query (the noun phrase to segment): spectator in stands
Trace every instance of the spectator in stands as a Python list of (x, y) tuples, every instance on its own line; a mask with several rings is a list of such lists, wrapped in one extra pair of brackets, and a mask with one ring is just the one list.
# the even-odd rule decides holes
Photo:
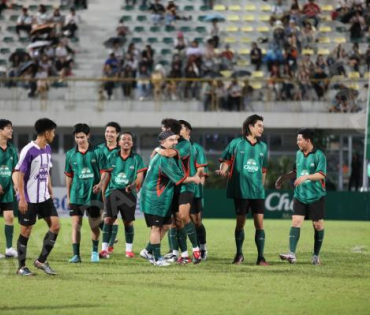
[(116, 33), (117, 37), (126, 38), (127, 35), (129, 31), (127, 27), (124, 24), (124, 23), (123, 19), (120, 19), (118, 26), (116, 28)]
[(134, 43), (130, 43), (127, 50), (127, 54), (131, 54), (132, 55), (134, 59), (138, 61), (139, 57), (140, 57), (141, 53), (136, 47)]
[(351, 23), (350, 32), (350, 38), (352, 42), (361, 40), (361, 39), (363, 36), (363, 31), (365, 28), (366, 27), (365, 20), (362, 16), (361, 13), (361, 11), (357, 10), (355, 11), (355, 15), (351, 18), (350, 23)]
[(364, 56), (366, 65), (367, 67), (367, 71), (370, 71), (370, 45), (369, 45), (366, 51)]
[(49, 23), (50, 21), (50, 17), (49, 13), (48, 13), (45, 5), (41, 4), (40, 3), (38, 11), (35, 16), (35, 23), (38, 25), (44, 25)]
[(242, 88), (243, 110), (244, 109), (246, 112), (249, 108), (250, 111), (253, 111), (252, 101), (254, 89), (249, 83), (249, 80), (245, 79), (247, 80), (244, 80), (244, 84)]
[(287, 7), (284, 5), (282, 0), (276, 0), (276, 4), (272, 6), (272, 14), (270, 17), (270, 23), (272, 27), (277, 21), (285, 22), (287, 16), (289, 16)]
[(167, 5), (165, 9), (165, 25), (168, 26), (174, 26), (177, 14), (176, 11), (176, 6), (173, 1), (170, 0)]
[(57, 58), (62, 57), (63, 57), (67, 58), (68, 54), (68, 51), (63, 41), (60, 41), (58, 44), (58, 45), (55, 51), (55, 55)]
[(174, 47), (176, 51), (177, 49), (177, 53), (182, 53), (188, 46), (188, 42), (184, 37), (183, 33), (178, 31), (176, 39), (174, 41)]
[(326, 61), (323, 55), (319, 54), (317, 57), (315, 64), (316, 68), (319, 67), (325, 72), (326, 72), (328, 66)]
[(17, 22), (16, 28), (16, 32), (19, 38), (20, 38), (20, 31), (24, 31), (26, 32), (28, 37), (29, 37), (32, 27), (32, 15), (31, 17), (28, 13), (28, 8), (24, 6), (22, 9), (22, 14), (18, 17)]
[(301, 39), (301, 41), (303, 49), (315, 49), (316, 47), (316, 32), (309, 21), (306, 21), (302, 30)]
[(315, 70), (315, 66), (312, 60), (311, 59), (311, 55), (309, 54), (304, 54), (302, 60), (302, 64), (305, 68), (308, 72), (309, 71), (310, 76), (312, 76), (313, 75)]
[(317, 95), (319, 101), (322, 99), (327, 91), (329, 83), (328, 79), (328, 75), (325, 73), (321, 67), (316, 67), (315, 73), (314, 73), (313, 77), (313, 81), (312, 85)]
[(49, 88), (48, 80), (47, 79), (48, 75), (46, 71), (41, 67), (39, 66), (35, 76), (37, 86), (36, 93), (39, 94), (41, 99), (43, 100), (47, 99), (47, 92)]
[(351, 50), (349, 53), (348, 62), (350, 66), (352, 71), (360, 73), (360, 64), (362, 59), (362, 55), (359, 49), (359, 45), (358, 43), (354, 43)]
[(215, 0), (203, 0), (203, 4), (211, 9), (213, 9), (214, 1)]
[(166, 77), (165, 76), (164, 70), (161, 64), (157, 64), (155, 68), (151, 75), (151, 82), (153, 87), (153, 91), (154, 101), (157, 102), (162, 100), (162, 90), (164, 89), (165, 81)]
[(294, 92), (295, 88), (294, 79), (294, 73), (287, 63), (286, 65), (285, 63), (282, 78), (281, 98), (284, 102), (286, 100), (294, 100), (295, 93)]
[(255, 70), (258, 71), (259, 71), (262, 64), (262, 51), (258, 46), (256, 42), (253, 42), (252, 44), (252, 48), (250, 52), (251, 64), (255, 65)]
[(268, 71), (271, 71), (272, 65), (275, 64), (283, 64), (285, 61), (282, 51), (276, 44), (273, 44), (267, 51), (267, 52), (263, 60), (267, 65)]
[(109, 58), (105, 61), (105, 65), (109, 65), (109, 68), (105, 68), (106, 72), (109, 73), (111, 72), (116, 75), (117, 74), (118, 74), (120, 66), (120, 62), (119, 61), (114, 54), (115, 53), (111, 53), (109, 56)]
[(51, 60), (49, 60), (48, 56), (44, 54), (42, 54), (40, 59), (38, 63), (40, 70), (40, 71), (44, 71), (46, 73), (46, 77), (51, 76), (52, 76), (56, 73), (53, 70), (53, 66)]
[(219, 109), (226, 110), (227, 108), (227, 95), (228, 93), (222, 80), (217, 80), (215, 92), (216, 94), (216, 109), (219, 110)]
[(217, 49), (219, 45), (220, 37), (220, 30), (217, 23), (217, 20), (213, 20), (212, 23), (212, 27), (210, 33), (210, 35), (214, 42), (214, 48)]
[[(226, 61), (221, 61), (224, 63), (232, 65), (232, 64), (235, 60), (234, 59), (235, 56), (229, 44), (225, 44), (225, 48), (220, 54), (221, 59), (223, 59)], [(228, 68), (230, 68), (229, 66)]]
[(302, 13), (301, 21), (303, 25), (310, 20), (312, 20), (315, 27), (316, 28), (317, 28), (321, 20), (320, 16), (321, 10), (319, 6), (315, 3), (315, 0), (308, 0), (308, 3), (307, 3), (303, 6)]
[(176, 81), (176, 79), (180, 79), (183, 77), (181, 67), (181, 60), (180, 63), (176, 62), (172, 62), (172, 67), (170, 72), (168, 76), (168, 79), (174, 79), (172, 80), (168, 80), (166, 83), (166, 87), (165, 89), (167, 97), (173, 101), (177, 101), (178, 97), (177, 87), (181, 85), (181, 82)]
[(114, 43), (112, 48), (111, 48), (109, 52), (110, 54), (114, 54), (116, 58), (119, 62), (121, 65), (123, 62), (123, 50), (121, 46), (117, 43)]
[(228, 102), (227, 106), (229, 111), (240, 111), (242, 107), (242, 89), (240, 85), (239, 84), (237, 79), (232, 79), (231, 83), (227, 89), (228, 95)]
[(289, 45), (286, 46), (285, 55), (285, 65), (288, 67), (289, 71), (294, 72), (292, 73), (296, 72), (297, 68), (297, 63), (298, 51), (293, 46)]
[(75, 38), (75, 33), (78, 29), (78, 25), (80, 20), (78, 15), (76, 15), (75, 7), (74, 9), (73, 6), (70, 10), (70, 14), (66, 16), (66, 17), (63, 29), (65, 31), (65, 35), (70, 38)]
[(63, 57), (59, 57), (55, 62), (55, 67), (59, 75), (61, 80), (64, 80), (65, 77), (70, 75), (72, 74), (71, 69), (73, 60), (71, 59), (67, 60), (67, 58)]
[(310, 71), (306, 68), (304, 64), (300, 64), (298, 68), (297, 80), (299, 84), (299, 90), (297, 94), (297, 100), (309, 100), (310, 98), (310, 91), (311, 87), (310, 80)]
[(296, 24), (299, 23), (301, 14), (301, 11), (298, 0), (293, 0), (290, 8), (290, 12), (289, 16), (290, 20), (294, 21)]
[(301, 37), (301, 29), (298, 27), (296, 22), (294, 22), (296, 21), (292, 19), (289, 21), (289, 25), (288, 25), (285, 30), (287, 41), (289, 44), (295, 48), (296, 48), (300, 53), (302, 48)]
[(150, 74), (148, 69), (145, 65), (141, 65), (137, 74), (137, 84), (139, 100), (142, 101), (146, 99), (146, 98), (150, 96)]
[[(217, 55), (214, 49), (213, 40), (211, 39), (206, 43), (206, 47), (203, 54), (202, 65), (202, 70), (203, 75), (207, 75), (210, 73), (215, 71), (217, 66), (216, 61)], [(227, 67), (222, 61), (224, 67), (228, 68)]]
[(135, 80), (135, 75), (136, 71), (135, 71), (130, 67), (131, 66), (126, 64), (124, 67), (120, 77), (127, 80), (123, 82), (121, 86), (124, 97), (132, 98), (133, 94), (133, 91), (135, 87), (135, 83), (134, 78)]
[(1, 15), (3, 10), (10, 8), (11, 8), (11, 4), (12, 3), (8, 4), (8, 0), (0, 0), (0, 15)]
[(281, 98), (281, 91), (282, 83), (281, 79), (280, 69), (278, 64), (273, 64), (269, 75), (269, 79), (267, 84), (268, 88), (268, 92), (267, 99), (269, 101), (276, 100), (274, 101), (279, 101)]
[(208, 111), (216, 109), (216, 90), (214, 82), (211, 80), (207, 80), (204, 84), (203, 94), (204, 98), (203, 101), (204, 111)]
[(142, 56), (141, 54), (142, 60), (142, 64), (144, 60), (144, 62), (148, 69), (151, 71), (153, 70), (154, 60), (155, 51), (154, 50), (151, 46), (152, 45), (146, 45), (144, 50), (142, 52)]
[(163, 20), (165, 12), (165, 8), (164, 7), (160, 2), (160, 0), (154, 0), (155, 2), (150, 4), (149, 9), (149, 10), (151, 13), (151, 17), (152, 21), (156, 27), (162, 20)]
[(58, 7), (57, 6), (54, 10), (53, 14), (51, 18), (51, 22), (55, 24), (56, 30), (58, 34), (59, 34), (64, 24), (64, 16), (62, 16)]
[(346, 51), (345, 50), (341, 44), (338, 44), (330, 54), (327, 60), (327, 61), (329, 68), (330, 74), (331, 76), (336, 75), (346, 75), (346, 71), (344, 65), (346, 61), (347, 55)]
[(185, 69), (185, 78), (188, 79), (185, 83), (184, 94), (184, 98), (187, 99), (197, 99), (198, 97), (198, 91), (199, 83), (195, 81), (200, 77), (200, 71), (195, 60), (194, 56), (193, 56), (189, 58), (188, 63)]
[[(133, 72), (133, 76), (136, 77), (136, 75), (138, 67), (138, 61), (134, 56), (132, 53), (127, 53), (126, 56), (124, 64), (127, 66), (129, 66), (130, 70), (131, 71)], [(135, 88), (136, 84), (135, 81), (133, 84)]]
[(273, 40), (276, 45), (281, 49), (283, 49), (286, 40), (285, 37), (285, 30), (281, 21), (279, 20), (278, 19), (275, 23), (273, 30)]
[(196, 60), (197, 64), (197, 66), (200, 66), (203, 53), (202, 49), (199, 46), (198, 42), (195, 40), (191, 42), (191, 46), (187, 48), (186, 53), (187, 58), (194, 57), (193, 59)]
[(112, 100), (113, 98), (113, 91), (115, 86), (115, 82), (114, 79), (116, 78), (117, 72), (116, 70), (112, 68), (111, 64), (107, 63), (105, 63), (103, 70), (103, 77), (107, 79), (111, 79), (113, 80), (108, 80), (103, 83), (103, 86), (105, 91), (107, 95), (108, 100)]

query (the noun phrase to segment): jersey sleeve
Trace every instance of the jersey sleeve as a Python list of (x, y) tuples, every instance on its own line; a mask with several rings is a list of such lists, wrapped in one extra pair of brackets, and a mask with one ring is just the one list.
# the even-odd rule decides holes
[(181, 159), (183, 159), (188, 158), (191, 154), (191, 145), (189, 141), (184, 141), (186, 140), (179, 142), (176, 146), (176, 150), (177, 150), (179, 154)]
[(71, 160), (70, 162), (71, 157), (71, 153), (69, 152), (67, 152), (66, 157), (65, 164), (65, 168), (64, 172), (66, 176), (71, 177), (73, 177), (73, 173), (74, 173), (71, 166)]
[(148, 169), (147, 168), (141, 156), (139, 155), (135, 156), (137, 157), (137, 164), (136, 173), (144, 172)]
[(196, 168), (203, 167), (207, 166), (208, 164), (208, 163), (203, 147), (202, 147), (198, 145), (195, 147), (196, 151), (196, 159), (195, 164)]
[(263, 160), (262, 169), (262, 173), (267, 173), (268, 161), (268, 153), (267, 146), (268, 145), (264, 144), (264, 151)]
[(16, 167), (18, 163), (18, 156), (16, 148), (13, 148), (13, 155), (12, 153), (13, 157), (12, 155), (13, 160), (12, 171), (14, 172), (16, 169)]
[(27, 147), (26, 147), (22, 149), (19, 160), (16, 166), (16, 171), (19, 171), (23, 173), (28, 173), (26, 172), (30, 169), (31, 161), (31, 156)]
[(186, 178), (186, 176), (182, 168), (180, 168), (178, 164), (174, 158), (162, 158), (161, 165), (161, 171), (176, 185), (180, 185)]
[(234, 157), (235, 143), (236, 143), (234, 139), (233, 141), (230, 142), (223, 152), (219, 160), (221, 163), (224, 162), (231, 166), (232, 162), (232, 161)]
[(106, 156), (102, 150), (101, 149), (97, 149), (94, 151), (97, 159), (98, 165), (101, 174), (102, 173), (109, 172), (111, 169)]
[(316, 172), (317, 173), (319, 173), (326, 177), (326, 158), (324, 154), (320, 151), (320, 154), (317, 155)]

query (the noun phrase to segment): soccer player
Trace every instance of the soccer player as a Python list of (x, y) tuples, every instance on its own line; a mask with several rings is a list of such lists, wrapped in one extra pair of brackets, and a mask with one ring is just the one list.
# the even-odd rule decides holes
[[(101, 149), (105, 155), (107, 160), (111, 154), (119, 152), (120, 148), (118, 144), (119, 134), (120, 136), (121, 129), (120, 125), (116, 122), (109, 122), (106, 126), (105, 132), (105, 136), (106, 142), (101, 144), (96, 147)], [(104, 224), (102, 229), (103, 231), (103, 238), (105, 233), (108, 233), (109, 244), (108, 247), (108, 254), (112, 254), (114, 249), (114, 244), (116, 241), (116, 237), (118, 233), (119, 222), (117, 218), (113, 224), (112, 229), (108, 228), (108, 232), (104, 232)], [(105, 196), (109, 192), (104, 189), (109, 189), (109, 187), (103, 187), (102, 195)], [(101, 256), (100, 254), (100, 258), (108, 258)]]
[[(145, 252), (145, 256), (156, 265), (161, 266), (167, 266), (170, 264), (165, 261), (161, 255), (160, 248), (160, 244), (161, 240), (171, 225), (171, 205), (175, 186), (179, 186), (182, 183), (191, 183), (199, 184), (201, 179), (197, 176), (193, 177), (189, 177), (185, 174), (181, 165), (177, 160), (180, 156), (174, 157), (167, 157), (157, 154), (150, 160), (147, 174), (141, 191), (140, 208), (144, 213), (147, 226), (151, 228), (150, 237), (150, 242), (147, 248), (142, 251), (141, 255), (143, 257), (142, 253)], [(159, 135), (158, 139), (162, 149), (173, 149), (177, 142), (177, 136), (171, 131), (162, 131)], [(153, 254), (154, 258), (148, 252), (148, 247)]]
[[(12, 139), (13, 130), (11, 121), (4, 119), (0, 119), (0, 214), (3, 213), (5, 224), (4, 228), (5, 232), (6, 244), (5, 257), (9, 258), (13, 257), (17, 258), (17, 251), (12, 247), (14, 226), (13, 224), (14, 216), (13, 212), (14, 192), (13, 180), (15, 183), (17, 174), (14, 170), (18, 162), (18, 157), (16, 148), (8, 141)], [(0, 258), (4, 258), (3, 254), (0, 254)]]
[(326, 190), (325, 189), (326, 165), (326, 158), (323, 152), (314, 146), (314, 132), (309, 129), (300, 129), (297, 134), (297, 144), (299, 149), (296, 154), (296, 160), (293, 171), (279, 177), (275, 184), (276, 188), (279, 189), (285, 180), (294, 180), (294, 196), (293, 207), (292, 226), (290, 230), (289, 241), (289, 253), (279, 255), (282, 260), (286, 260), (290, 263), (296, 263), (296, 249), (300, 234), (300, 229), (306, 216), (311, 219), (314, 227), (314, 249), (312, 259), (312, 264), (317, 265), (321, 264), (319, 255), (324, 236), (324, 223), (325, 201)]
[[(193, 263), (197, 264), (201, 262), (201, 257), (195, 226), (191, 219), (190, 211), (196, 185), (192, 183), (184, 184), (176, 188), (173, 199), (172, 209), (175, 221), (175, 225), (171, 227), (170, 236), (173, 235), (173, 229), (177, 227), (177, 237), (179, 246), (181, 251), (181, 255), (177, 262), (183, 264), (191, 263), (187, 249), (187, 235), (192, 245), (193, 253)], [(186, 133), (186, 128), (180, 124), (180, 122), (174, 119), (164, 119), (162, 122), (162, 130), (170, 130), (179, 136), (177, 146), (173, 149), (168, 150), (161, 148), (156, 148), (155, 151), (159, 154), (169, 157), (174, 157), (179, 154), (184, 169), (187, 176), (194, 176), (196, 173), (194, 158), (194, 153), (190, 141), (185, 139)], [(173, 252), (173, 256), (170, 260), (174, 260), (176, 253), (175, 237), (171, 238)]]
[(67, 193), (67, 201), (72, 219), (72, 237), (73, 257), (68, 261), (71, 263), (81, 263), (80, 248), (82, 221), (85, 209), (88, 216), (90, 226), (92, 233), (92, 247), (91, 262), (99, 262), (98, 246), (100, 233), (99, 225), (102, 221), (101, 216), (101, 203), (98, 198), (104, 182), (107, 178), (107, 164), (106, 157), (100, 149), (94, 149), (89, 142), (90, 134), (90, 129), (87, 124), (79, 123), (74, 126), (73, 133), (77, 146), (67, 152), (66, 156), (65, 169)]
[(108, 249), (109, 233), (113, 226), (113, 222), (117, 220), (118, 213), (121, 213), (125, 229), (126, 247), (126, 257), (133, 258), (134, 256), (132, 249), (134, 237), (134, 228), (133, 221), (135, 220), (136, 200), (136, 190), (140, 190), (144, 177), (144, 173), (147, 169), (140, 155), (136, 154), (132, 150), (134, 144), (132, 132), (123, 132), (120, 136), (119, 145), (120, 151), (110, 155), (108, 161), (108, 165), (110, 172), (110, 177), (108, 191), (105, 196), (105, 222), (103, 230), (103, 235), (102, 250), (99, 257), (109, 258)]
[(251, 211), (254, 217), (255, 233), (255, 241), (258, 253), (256, 265), (268, 265), (264, 257), (265, 232), (263, 227), (264, 207), (265, 192), (264, 185), (266, 173), (267, 159), (267, 145), (263, 142), (259, 140), (264, 130), (263, 117), (256, 115), (251, 115), (244, 121), (242, 129), (242, 136), (231, 141), (224, 151), (220, 159), (221, 164), (220, 169), (217, 173), (222, 176), (226, 177), (228, 172), (227, 194), (227, 198), (234, 199), (234, 203), (236, 215), (236, 227), (235, 231), (236, 253), (235, 257), (232, 263), (239, 265), (244, 261), (243, 251), (242, 250), (244, 239), (244, 226), (248, 212)]
[(50, 175), (50, 170), (52, 166), (51, 157), (51, 148), (50, 146), (55, 136), (56, 123), (47, 118), (43, 118), (36, 121), (35, 128), (37, 135), (36, 140), (31, 142), (22, 149), (16, 169), (18, 172), (18, 178), (17, 182), (19, 197), (19, 212), (20, 234), (17, 245), (19, 268), (17, 272), (18, 275), (27, 276), (34, 275), (25, 264), (26, 260), (27, 244), (32, 231), (32, 227), (36, 222), (36, 216), (45, 220), (48, 225), (49, 229), (44, 238), (41, 252), (37, 260), (34, 261), (34, 266), (49, 275), (54, 275), (58, 274), (48, 265), (47, 259), (54, 246), (56, 240), (60, 229), (59, 219), (58, 214), (54, 205), (52, 195), (53, 194)]
[[(206, 156), (203, 148), (200, 144), (192, 142), (192, 146), (195, 156), (195, 166), (197, 173), (201, 179), (201, 183), (195, 186), (194, 196), (190, 212), (192, 221), (194, 222), (195, 226), (201, 254), (201, 259), (206, 261), (207, 257), (206, 234), (206, 230), (203, 224), (202, 219), (202, 215), (204, 200), (203, 201), (204, 192), (203, 185), (204, 187), (205, 180), (208, 175), (208, 170), (207, 166), (208, 164)], [(184, 131), (183, 135), (186, 140), (190, 141), (192, 131), (192, 127), (190, 123), (184, 120), (178, 120), (181, 124)]]

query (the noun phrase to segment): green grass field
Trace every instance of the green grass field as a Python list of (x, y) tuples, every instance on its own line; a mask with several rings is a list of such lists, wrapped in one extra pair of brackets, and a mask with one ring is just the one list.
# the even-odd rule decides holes
[[(54, 277), (48, 276), (32, 266), (32, 261), (38, 256), (46, 227), (42, 220), (35, 227), (28, 246), (28, 265), (37, 275), (26, 279), (15, 275), (17, 264), (14, 260), (0, 260), (0, 314), (145, 314), (183, 314), (187, 313), (208, 314), (370, 314), (370, 222), (326, 222), (326, 231), (322, 254), (322, 266), (314, 266), (310, 264), (313, 241), (313, 231), (309, 222), (305, 222), (298, 247), (298, 263), (294, 265), (279, 261), (278, 254), (287, 250), (288, 235), (290, 224), (288, 220), (266, 220), (266, 259), (271, 263), (269, 267), (255, 266), (256, 254), (252, 221), (247, 222), (244, 249), (245, 261), (243, 265), (235, 266), (230, 264), (234, 255), (234, 220), (205, 220), (208, 242), (209, 260), (198, 265), (155, 267), (139, 257), (138, 253), (146, 243), (148, 232), (143, 220), (136, 221), (134, 249), (137, 256), (133, 261), (124, 257), (124, 247), (123, 226), (119, 231), (119, 241), (111, 258), (94, 265), (89, 262), (91, 244), (87, 222), (84, 222), (82, 248), (83, 263), (76, 265), (67, 264), (67, 260), (71, 257), (70, 232), (70, 219), (62, 219), (62, 229), (54, 249), (49, 259), (50, 265), (60, 274)], [(3, 220), (0, 219), (0, 249), (4, 253)], [(168, 249), (166, 240), (162, 247), (163, 254)], [(18, 226), (14, 238), (18, 238)]]

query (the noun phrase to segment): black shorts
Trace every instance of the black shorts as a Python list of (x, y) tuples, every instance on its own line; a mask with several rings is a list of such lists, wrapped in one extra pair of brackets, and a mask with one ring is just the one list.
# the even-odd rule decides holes
[(2, 213), (4, 211), (13, 211), (14, 209), (14, 204), (13, 202), (9, 202), (7, 203), (0, 203), (0, 213)]
[(105, 203), (104, 217), (117, 218), (118, 214), (121, 214), (123, 220), (128, 222), (135, 220), (136, 200), (136, 196), (132, 193), (128, 193), (124, 190), (112, 190), (109, 196), (106, 198)]
[(172, 202), (171, 209), (172, 213), (180, 212), (179, 211), (179, 206), (188, 204), (192, 205), (192, 204), (194, 193), (190, 192), (181, 192), (175, 191)]
[(248, 214), (249, 210), (251, 210), (252, 214), (264, 214), (264, 206), (265, 200), (263, 199), (234, 199), (234, 201), (235, 211), (237, 216), (241, 215), (245, 215), (244, 216)]
[(55, 208), (53, 200), (51, 198), (41, 203), (28, 203), (28, 208), (27, 212), (23, 215), (20, 211), (19, 214), (19, 224), (25, 226), (31, 226), (35, 224), (36, 222), (36, 216), (38, 216), (38, 219), (46, 218), (54, 216), (58, 218), (58, 214), (56, 208)]
[(315, 202), (311, 204), (305, 204), (298, 200), (298, 199), (294, 198), (293, 209), (294, 214), (292, 215), (296, 215), (305, 216), (306, 219), (310, 219), (313, 221), (318, 221), (324, 219), (325, 211), (325, 197), (322, 197), (322, 198)]
[(144, 215), (147, 226), (148, 227), (156, 226), (157, 227), (162, 227), (165, 225), (169, 225), (173, 222), (172, 221), (171, 217), (162, 217), (155, 215), (148, 214), (144, 213)]
[(78, 204), (70, 204), (69, 206), (70, 212), (70, 216), (84, 216), (85, 210), (86, 210), (87, 215), (92, 218), (97, 218), (101, 216), (101, 211), (99, 207), (97, 206), (89, 206)]
[(191, 204), (191, 209), (190, 213), (193, 214), (197, 214), (203, 211), (203, 198), (193, 198), (192, 205)]

